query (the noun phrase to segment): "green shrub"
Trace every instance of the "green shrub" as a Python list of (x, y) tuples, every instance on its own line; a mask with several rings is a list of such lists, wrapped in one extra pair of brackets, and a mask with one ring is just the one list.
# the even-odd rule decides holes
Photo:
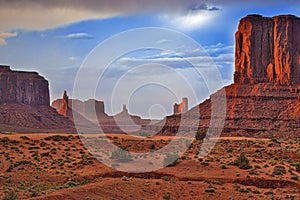
[(286, 174), (286, 170), (284, 166), (275, 166), (273, 171), (273, 175), (281, 175)]
[(50, 152), (45, 152), (40, 154), (42, 158), (43, 157), (48, 157), (50, 154)]
[(207, 133), (207, 129), (203, 128), (199, 128), (197, 131), (195, 138), (196, 136), (196, 140), (201, 140), (205, 138)]
[(296, 164), (295, 168), (296, 166), (296, 171), (299, 172), (300, 172), (300, 164)]
[(215, 188), (211, 185), (209, 185), (207, 189), (204, 191), (207, 193), (214, 193), (215, 192)]
[(9, 190), (11, 191), (6, 192), (3, 197), (2, 200), (17, 200), (18, 198), (18, 194), (13, 190)]
[(112, 159), (119, 162), (128, 162), (132, 160), (132, 156), (131, 156), (130, 152), (129, 152), (124, 148), (119, 148), (115, 149), (112, 153), (111, 159)]
[(20, 139), (25, 140), (29, 140), (30, 138), (26, 136), (21, 136)]
[(8, 144), (10, 140), (9, 139), (8, 137), (4, 137), (0, 139), (0, 143), (3, 145)]
[(297, 175), (293, 175), (292, 174), (291, 179), (294, 180), (298, 181), (298, 176)]
[(46, 141), (52, 140), (55, 141), (68, 141), (70, 137), (63, 136), (59, 135), (53, 135), (55, 136), (50, 136), (45, 138)]
[(40, 145), (40, 147), (43, 147), (47, 145), (47, 143), (45, 142), (41, 142)]
[(248, 158), (246, 157), (244, 152), (240, 154), (234, 162), (234, 165), (238, 166), (241, 169), (249, 169), (253, 166), (251, 166)]
[(221, 164), (220, 167), (222, 169), (227, 169), (226, 165), (225, 164)]
[(163, 197), (164, 200), (172, 200), (171, 193), (169, 192), (167, 192)]

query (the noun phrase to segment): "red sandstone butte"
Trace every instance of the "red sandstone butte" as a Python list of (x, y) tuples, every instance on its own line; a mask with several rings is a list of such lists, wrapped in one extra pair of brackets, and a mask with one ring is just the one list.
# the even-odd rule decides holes
[(240, 20), (240, 21), (236, 35), (235, 72), (234, 77), (235, 83), (264, 83), (269, 82), (279, 84), (285, 84), (289, 85), (300, 84), (300, 20), (298, 17), (291, 15), (283, 15), (270, 18), (271, 17), (263, 17), (259, 15), (250, 15)]
[(34, 72), (16, 71), (12, 71), (9, 66), (0, 65), (0, 103), (13, 103), (31, 105), (50, 105), (48, 81), (38, 74), (39, 73)]
[(165, 123), (164, 122), (151, 126), (142, 127), (147, 131), (158, 131), (160, 135), (172, 135), (176, 134), (178, 130), (185, 130), (186, 132), (195, 131), (200, 128), (211, 128), (209, 134), (214, 135), (218, 127), (211, 127), (211, 119), (219, 119), (216, 117), (212, 116), (212, 105), (216, 111), (220, 109), (218, 103), (212, 103), (218, 101), (225, 89), (227, 101), (225, 123), (221, 134), (225, 136), (269, 137), (300, 138), (300, 36), (300, 18), (290, 15), (284, 15), (273, 17), (263, 17), (259, 15), (249, 15), (240, 20), (236, 34), (235, 70), (234, 77), (234, 84), (225, 87), (216, 93), (211, 95), (209, 99), (200, 104), (184, 114), (168, 116)]

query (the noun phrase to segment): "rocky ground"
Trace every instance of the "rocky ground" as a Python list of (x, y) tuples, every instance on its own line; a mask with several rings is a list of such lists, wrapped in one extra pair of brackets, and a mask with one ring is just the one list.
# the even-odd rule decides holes
[[(0, 137), (0, 198), (13, 197), (17, 195), (19, 199), (33, 198), (38, 199), (176, 199), (300, 199), (300, 159), (298, 154), (300, 146), (300, 139), (276, 139), (232, 138), (220, 138), (211, 152), (204, 158), (199, 157), (198, 152), (203, 140), (195, 141), (173, 166), (168, 166), (153, 172), (139, 174), (122, 172), (116, 170), (101, 163), (88, 152), (77, 135), (61, 134), (24, 134), (2, 133)], [(126, 135), (117, 134), (107, 136), (113, 143), (133, 152), (146, 152), (158, 150), (168, 144), (174, 138), (165, 136), (158, 136), (151, 138), (132, 138)], [(84, 142), (92, 138), (86, 136), (82, 138)], [(246, 158), (240, 158), (243, 151)], [(182, 144), (187, 142), (182, 138)]]

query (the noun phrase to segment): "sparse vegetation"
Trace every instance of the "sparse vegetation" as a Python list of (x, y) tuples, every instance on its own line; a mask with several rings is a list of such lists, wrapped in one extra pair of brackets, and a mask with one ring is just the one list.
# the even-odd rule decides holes
[(128, 162), (132, 160), (132, 157), (129, 151), (126, 150), (126, 148), (117, 148), (112, 152), (111, 159), (112, 159), (119, 162)]
[(234, 162), (234, 165), (238, 166), (241, 169), (250, 169), (251, 167), (250, 163), (248, 158), (246, 157), (244, 152), (242, 152), (237, 158)]
[(286, 170), (284, 166), (275, 166), (274, 168), (273, 175), (282, 175), (286, 174)]
[(196, 140), (201, 140), (205, 138), (207, 133), (207, 129), (203, 128), (199, 128), (197, 131), (195, 138), (196, 136)]
[(18, 194), (13, 190), (11, 190), (7, 192), (6, 191), (2, 199), (3, 200), (17, 200), (18, 198)]
[[(165, 187), (166, 184), (172, 184), (173, 189), (168, 192), (159, 193), (158, 199), (175, 199), (179, 197), (175, 189), (182, 191), (182, 198), (188, 198), (191, 194), (196, 195), (200, 191), (205, 194), (216, 198), (224, 191), (227, 191), (226, 187), (231, 183), (225, 181), (209, 177), (209, 174), (203, 175), (200, 174), (200, 178), (206, 178), (203, 182), (193, 181), (183, 174), (196, 174), (204, 170), (219, 170), (219, 174), (230, 172), (230, 178), (251, 181), (258, 176), (271, 176), (278, 181), (289, 181), (295, 183), (299, 181), (297, 170), (300, 168), (298, 159), (293, 155), (300, 144), (286, 140), (280, 140), (280, 145), (274, 141), (272, 147), (268, 147), (270, 142), (259, 141), (251, 142), (244, 140), (221, 140), (207, 156), (203, 157), (199, 156), (197, 151), (202, 144), (202, 140), (194, 140), (187, 152), (183, 154), (180, 159), (175, 149), (163, 159), (164, 163), (169, 166), (173, 164), (173, 168), (165, 168), (166, 175), (156, 175), (157, 172), (149, 176), (159, 176), (162, 180), (152, 179), (144, 178), (146, 182), (139, 190), (148, 195), (153, 186), (159, 187)], [(72, 139), (56, 141), (52, 140), (48, 143), (45, 138), (35, 139), (20, 139), (17, 141), (9, 137), (2, 139), (0, 145), (0, 163), (4, 167), (1, 173), (5, 175), (0, 177), (4, 187), (0, 191), (3, 195), (0, 198), (4, 197), (4, 191), (14, 190), (21, 198), (26, 197), (42, 196), (48, 193), (66, 188), (72, 188), (77, 191), (76, 188), (89, 183), (93, 180), (97, 180), (106, 181), (106, 177), (102, 178), (95, 172), (90, 171), (87, 179), (77, 172), (84, 172), (85, 169), (97, 171), (100, 164), (82, 145), (78, 139), (72, 141)], [(149, 151), (159, 149), (167, 145), (171, 141), (166, 139), (160, 140), (149, 140), (145, 138), (137, 140), (128, 140), (115, 136), (110, 137), (116, 144), (121, 147), (122, 153), (115, 150), (112, 156), (106, 152), (102, 152), (107, 156), (113, 158), (116, 162), (111, 163), (111, 168), (118, 169), (122, 164), (117, 162), (134, 159), (137, 157), (131, 158), (130, 152), (143, 152), (137, 158), (146, 159), (146, 163), (150, 166), (155, 166), (155, 162), (147, 159), (161, 159), (158, 157), (151, 158), (148, 153)], [(264, 189), (258, 190), (248, 187), (240, 187), (231, 194), (232, 199), (236, 199), (237, 195), (243, 199), (257, 199), (269, 197), (286, 193), (291, 200), (294, 194), (289, 194), (289, 189), (273, 190), (274, 195), (271, 195), (269, 191)], [(124, 178), (117, 176), (115, 181), (124, 181), (134, 185), (136, 181), (135, 175)], [(64, 181), (57, 182), (50, 186), (44, 180), (49, 174)], [(29, 172), (30, 176), (25, 179), (20, 175), (20, 183), (16, 183), (15, 175), (24, 171)], [(254, 168), (246, 171), (230, 167), (235, 162), (237, 166), (241, 165), (244, 168), (249, 168), (251, 162)], [(139, 198), (138, 194), (134, 192), (127, 194), (131, 199)], [(186, 139), (178, 140), (178, 145), (186, 146)], [(179, 181), (176, 177), (178, 174), (189, 181)], [(234, 159), (235, 153), (245, 151), (244, 155), (239, 155)], [(106, 167), (108, 178), (111, 172)], [(94, 149), (101, 155), (101, 149)], [(232, 175), (230, 170), (232, 169), (237, 170)], [(85, 140), (92, 140), (92, 137), (86, 137)], [(179, 159), (182, 165), (176, 166)], [(293, 193), (298, 193), (298, 190), (293, 190)], [(246, 154), (252, 156), (247, 159)], [(98, 158), (105, 159), (105, 155)], [(186, 187), (192, 187), (186, 191)], [(284, 153), (289, 151), (289, 155)], [(196, 186), (201, 184), (201, 188)], [(144, 181), (142, 178), (138, 181)]]

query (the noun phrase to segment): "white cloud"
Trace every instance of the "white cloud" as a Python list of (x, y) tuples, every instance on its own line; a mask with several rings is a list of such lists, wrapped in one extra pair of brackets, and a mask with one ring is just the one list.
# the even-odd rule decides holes
[(5, 39), (8, 38), (15, 37), (19, 34), (16, 32), (11, 32), (13, 33), (7, 32), (0, 32), (0, 46), (4, 46), (8, 44), (6, 43)]
[(82, 33), (73, 33), (63, 36), (63, 38), (70, 39), (92, 39), (93, 37), (93, 36), (87, 33), (86, 33), (80, 32)]
[(72, 57), (68, 57), (68, 60), (71, 61), (77, 61), (79, 59), (76, 57), (70, 56)]
[(191, 31), (195, 29), (199, 29), (199, 27), (203, 27), (203, 26), (211, 24), (212, 21), (218, 16), (220, 9), (220, 8), (213, 6), (209, 6), (208, 4), (199, 2), (200, 3), (189, 6), (185, 11), (176, 13), (169, 13), (162, 15), (162, 18), (165, 23), (175, 27), (181, 29), (185, 31)]

